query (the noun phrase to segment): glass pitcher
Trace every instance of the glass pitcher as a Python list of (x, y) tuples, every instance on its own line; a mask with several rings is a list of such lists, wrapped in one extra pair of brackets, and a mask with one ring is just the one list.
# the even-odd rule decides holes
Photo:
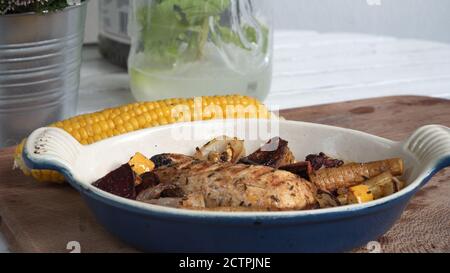
[(272, 74), (272, 32), (269, 0), (131, 0), (131, 22), (129, 31), (132, 41), (128, 63), (132, 93), (137, 100), (152, 100), (179, 97), (191, 97), (205, 95), (241, 94), (255, 97), (263, 101), (270, 89)]

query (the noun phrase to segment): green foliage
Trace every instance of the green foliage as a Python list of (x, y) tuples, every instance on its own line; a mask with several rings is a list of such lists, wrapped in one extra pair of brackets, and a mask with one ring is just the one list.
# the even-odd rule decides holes
[[(208, 38), (214, 40), (220, 39), (226, 43), (232, 43), (245, 49), (238, 34), (231, 29), (229, 22), (223, 22), (223, 17), (230, 17), (230, 0), (157, 0), (139, 8), (136, 15), (141, 34), (142, 44), (145, 55), (149, 62), (160, 65), (164, 67), (169, 67), (178, 61), (182, 61), (187, 62), (196, 60), (202, 57), (205, 44)], [(256, 42), (256, 32), (254, 28), (247, 26), (242, 26), (247, 39), (251, 42)], [(216, 29), (212, 32), (210, 26), (211, 21)]]

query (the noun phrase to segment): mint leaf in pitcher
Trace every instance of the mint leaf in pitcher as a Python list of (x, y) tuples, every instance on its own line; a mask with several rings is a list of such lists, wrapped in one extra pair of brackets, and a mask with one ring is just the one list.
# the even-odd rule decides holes
[[(143, 52), (147, 62), (155, 64), (164, 69), (173, 67), (176, 63), (185, 62), (192, 62), (203, 58), (206, 42), (210, 39), (214, 41), (221, 41), (227, 43), (231, 43), (241, 48), (251, 50), (241, 42), (241, 38), (237, 32), (231, 28), (230, 18), (223, 20), (224, 17), (231, 17), (231, 4), (230, 0), (161, 0), (157, 1), (150, 1), (148, 5), (142, 5), (137, 12), (137, 21), (139, 26), (142, 42)], [(257, 37), (255, 28), (247, 25), (242, 25), (241, 27), (244, 33), (244, 37), (251, 43), (257, 43)], [(267, 36), (268, 33), (267, 28), (263, 27), (263, 36)], [(213, 30), (210, 28), (213, 23)]]

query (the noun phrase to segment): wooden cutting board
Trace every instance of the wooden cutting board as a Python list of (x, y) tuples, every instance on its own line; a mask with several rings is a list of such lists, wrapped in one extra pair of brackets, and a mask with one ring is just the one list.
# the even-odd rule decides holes
[[(75, 241), (80, 243), (82, 252), (134, 252), (135, 250), (125, 245), (107, 233), (96, 221), (76, 191), (66, 185), (42, 184), (35, 182), (12, 169), (14, 148), (0, 149), (0, 228), (9, 243), (11, 251), (28, 252), (71, 252), (67, 248), (68, 242)], [(286, 119), (307, 121), (338, 126), (360, 130), (395, 140), (406, 138), (414, 129), (427, 124), (442, 124), (450, 127), (450, 101), (436, 98), (404, 96), (405, 97), (389, 97), (286, 110), (281, 113)], [(450, 169), (447, 168), (435, 176), (430, 183), (415, 196), (396, 225), (386, 234), (378, 240), (383, 252), (450, 252)], [(368, 252), (364, 247), (356, 252)]]

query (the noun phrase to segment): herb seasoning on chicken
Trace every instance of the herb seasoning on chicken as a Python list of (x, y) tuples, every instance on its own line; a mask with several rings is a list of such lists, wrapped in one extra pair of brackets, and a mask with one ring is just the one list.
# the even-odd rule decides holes
[(344, 164), (342, 160), (330, 158), (324, 153), (308, 155), (304, 161), (297, 161), (288, 146), (288, 142), (280, 138), (273, 138), (252, 154), (245, 156), (244, 142), (236, 138), (223, 136), (213, 139), (197, 150), (193, 156), (170, 153), (156, 155), (147, 160), (143, 154), (137, 153), (129, 162), (94, 183), (96, 187), (119, 196), (155, 205), (201, 210), (222, 211), (264, 211), (299, 210), (334, 207), (348, 204), (369, 202), (392, 194), (402, 189), (405, 185), (398, 177), (404, 175), (403, 159), (396, 158), (373, 162)]
[(197, 160), (191, 157), (174, 154), (160, 155), (166, 158), (166, 163), (170, 160), (171, 164), (157, 168), (155, 172), (160, 178), (162, 184), (174, 184), (185, 193), (185, 199), (181, 201), (181, 206), (200, 209), (204, 208), (231, 207), (250, 208), (250, 210), (298, 210), (316, 207), (315, 188), (310, 182), (289, 172), (275, 169), (271, 167), (256, 165), (234, 164), (227, 162), (215, 162)]

